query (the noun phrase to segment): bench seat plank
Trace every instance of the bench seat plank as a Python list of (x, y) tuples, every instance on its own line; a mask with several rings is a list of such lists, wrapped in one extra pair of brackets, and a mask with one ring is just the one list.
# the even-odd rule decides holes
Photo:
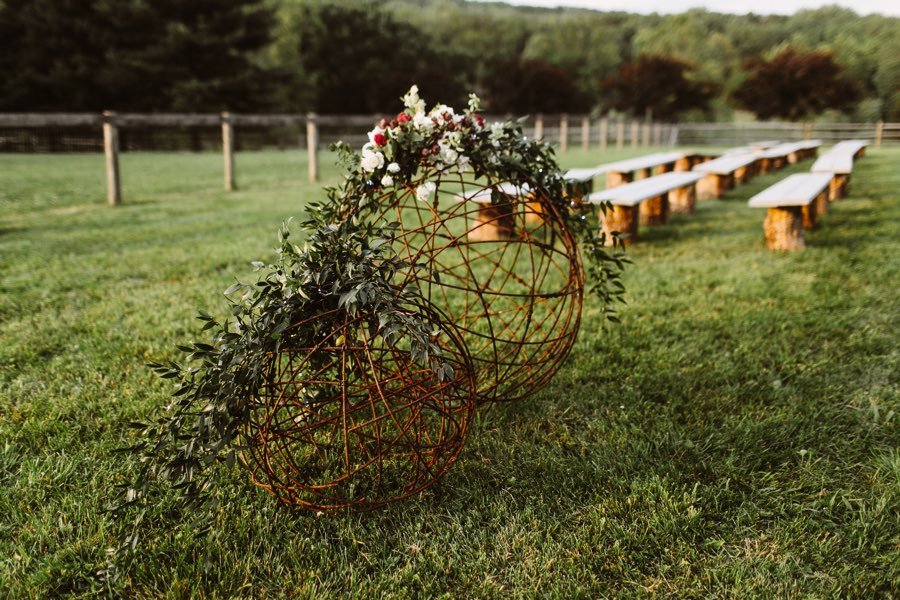
[(831, 179), (831, 175), (826, 173), (805, 173), (791, 175), (752, 197), (748, 203), (750, 207), (762, 207), (801, 206), (811, 203), (823, 191), (827, 188)]
[(848, 174), (852, 172), (855, 152), (851, 149), (844, 150), (840, 149), (836, 150), (832, 150), (818, 158), (812, 166), (811, 171), (817, 173), (827, 173)]
[(728, 175), (740, 168), (751, 164), (757, 160), (756, 153), (745, 153), (724, 155), (716, 159), (695, 165), (692, 170), (696, 172), (720, 175)]
[(669, 172), (658, 175), (620, 186), (592, 193), (586, 198), (591, 204), (599, 204), (608, 200), (617, 205), (634, 206), (645, 200), (659, 196), (672, 190), (694, 184), (703, 177), (702, 173), (684, 171), (682, 172)]

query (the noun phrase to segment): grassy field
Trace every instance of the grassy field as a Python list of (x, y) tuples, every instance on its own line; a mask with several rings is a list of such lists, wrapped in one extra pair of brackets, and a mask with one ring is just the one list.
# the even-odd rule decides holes
[[(278, 224), (323, 192), (305, 182), (305, 157), (297, 151), (238, 154), (239, 192), (222, 192), (218, 155), (125, 154), (122, 163), (125, 205), (106, 207), (101, 156), (0, 155), (0, 596), (35, 597), (113, 592), (134, 597), (300, 596), (595, 597), (605, 596), (746, 597), (891, 596), (900, 582), (900, 439), (897, 414), (900, 395), (900, 150), (879, 149), (858, 162), (850, 197), (834, 205), (802, 253), (776, 254), (764, 249), (761, 226), (765, 211), (749, 209), (745, 200), (787, 173), (808, 169), (808, 162), (732, 190), (724, 200), (700, 202), (695, 216), (676, 216), (669, 227), (650, 229), (633, 249), (621, 326), (605, 326), (597, 306), (587, 298), (579, 341), (552, 385), (526, 401), (483, 412), (459, 462), (436, 491), (372, 514), (325, 517), (285, 511), (235, 471), (212, 572), (205, 575), (190, 528), (177, 529), (163, 508), (144, 526), (140, 562), (111, 590), (94, 577), (113, 538), (113, 527), (102, 513), (129, 464), (110, 451), (124, 443), (127, 422), (146, 417), (167, 402), (170, 391), (143, 363), (177, 357), (173, 345), (196, 336), (198, 308), (222, 316), (227, 306), (220, 292), (236, 279), (252, 279), (250, 260), (271, 258)], [(565, 166), (585, 166), (638, 151), (564, 155)], [(324, 169), (326, 184), (338, 178), (334, 167)]]

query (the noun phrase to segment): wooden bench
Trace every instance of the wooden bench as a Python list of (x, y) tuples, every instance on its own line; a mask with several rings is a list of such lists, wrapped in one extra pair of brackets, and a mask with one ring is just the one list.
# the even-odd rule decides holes
[(668, 172), (655, 176), (590, 194), (586, 199), (591, 203), (597, 205), (609, 202), (613, 205), (600, 218), (602, 229), (610, 241), (612, 232), (617, 231), (628, 236), (622, 240), (632, 244), (637, 238), (638, 224), (653, 225), (668, 224), (669, 212), (688, 213), (693, 211), (696, 196), (694, 189), (696, 182), (702, 178), (702, 174), (690, 172)]
[(867, 142), (863, 140), (851, 140), (836, 144), (826, 153), (821, 156), (811, 167), (811, 171), (817, 173), (829, 173), (832, 177), (829, 187), (829, 200), (834, 201), (847, 195), (849, 187), (850, 176), (852, 172), (855, 159), (863, 155)]
[(675, 170), (676, 162), (684, 157), (686, 153), (679, 151), (663, 153), (657, 153), (605, 164), (596, 167), (596, 174), (606, 173), (606, 189), (633, 182), (635, 178), (648, 178), (653, 170), (665, 172)]
[(752, 173), (753, 166), (757, 160), (757, 155), (753, 153), (738, 153), (734, 154), (727, 154), (707, 162), (702, 163), (693, 167), (691, 171), (700, 173), (704, 176), (697, 184), (697, 194), (699, 199), (721, 198), (727, 189), (733, 187), (736, 182), (742, 183), (748, 179)]
[(866, 140), (847, 140), (837, 143), (832, 147), (832, 151), (836, 150), (847, 151), (852, 151), (854, 159), (864, 157), (866, 148), (870, 143)]
[[(457, 194), (456, 199), (460, 202), (473, 202), (478, 204), (478, 213), (473, 218), (473, 222), (467, 234), (468, 240), (485, 242), (508, 240), (517, 238), (516, 225), (516, 203), (512, 199), (529, 195), (529, 190), (527, 186), (519, 187), (509, 183), (503, 183), (493, 188), (509, 200), (493, 203), (492, 198), (492, 188), (484, 188), (468, 194)], [(540, 218), (539, 214), (534, 218)]]
[(793, 250), (805, 247), (803, 230), (816, 227), (819, 214), (827, 211), (828, 201), (828, 188), (831, 178), (829, 174), (813, 173), (791, 175), (752, 197), (748, 203), (750, 207), (768, 209), (763, 227), (767, 248), (774, 250)]

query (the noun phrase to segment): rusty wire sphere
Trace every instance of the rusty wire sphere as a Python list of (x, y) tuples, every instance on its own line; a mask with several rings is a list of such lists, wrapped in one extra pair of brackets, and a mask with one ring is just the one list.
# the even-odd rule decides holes
[(431, 485), (445, 473), (460, 453), (475, 410), (475, 376), (469, 353), (454, 327), (428, 306), (409, 307), (430, 325), (441, 348), (441, 359), (453, 372), (440, 379), (427, 364), (412, 357), (408, 343), (390, 344), (374, 333), (378, 328), (377, 314), (350, 315), (341, 309), (319, 313), (290, 326), (279, 351), (270, 355), (263, 385), (253, 400), (252, 416), (245, 432), (247, 447), (245, 453), (254, 482), (288, 506), (328, 512), (348, 508), (362, 512), (411, 496)]
[[(469, 351), (475, 371), (479, 403), (522, 399), (544, 386), (559, 369), (575, 341), (580, 322), (584, 284), (584, 275), (575, 238), (564, 220), (565, 205), (552, 200), (550, 194), (535, 182), (513, 185), (507, 181), (474, 177), (456, 173), (435, 175), (430, 173), (406, 186), (389, 191), (377, 203), (382, 219), (400, 224), (395, 244), (400, 255), (416, 266), (404, 274), (406, 281), (416, 281), (425, 297), (446, 322), (454, 323)], [(435, 182), (435, 190), (426, 198), (415, 193), (425, 181)]]

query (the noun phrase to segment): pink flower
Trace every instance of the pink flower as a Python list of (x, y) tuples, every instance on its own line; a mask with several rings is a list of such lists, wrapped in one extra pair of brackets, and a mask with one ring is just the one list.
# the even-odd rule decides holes
[(387, 139), (385, 135), (381, 133), (380, 133), (373, 135), (373, 140), (376, 145), (378, 146), (382, 146), (386, 145), (387, 141)]
[(409, 114), (405, 112), (402, 112), (398, 114), (396, 118), (397, 122), (401, 124), (406, 123), (412, 120), (412, 118)]

